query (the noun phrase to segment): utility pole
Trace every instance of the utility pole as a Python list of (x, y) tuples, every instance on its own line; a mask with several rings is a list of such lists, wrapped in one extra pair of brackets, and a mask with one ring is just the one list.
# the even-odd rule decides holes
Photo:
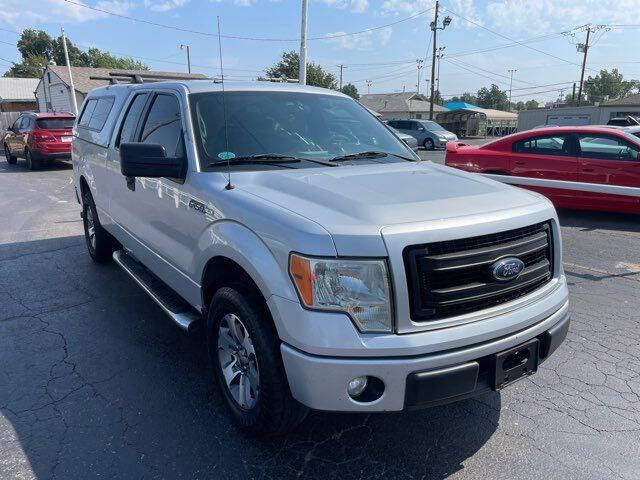
[(343, 84), (343, 68), (345, 68), (346, 67), (342, 64), (338, 65), (338, 66), (340, 70), (339, 79), (339, 90), (342, 90)]
[(372, 80), (366, 80), (367, 89), (367, 93), (370, 94), (370, 88), (372, 84)]
[(76, 99), (75, 90), (71, 68), (69, 58), (67, 46), (65, 33), (64, 32), (64, 28), (61, 28), (61, 33), (66, 65), (67, 63), (67, 68), (70, 81), (70, 88), (71, 92), (70, 92), (72, 108), (73, 110), (73, 114), (77, 116), (78, 112), (77, 100)]
[(571, 103), (573, 106), (575, 103), (576, 85), (575, 81), (573, 84), (572, 94)]
[(416, 59), (417, 67), (418, 78), (417, 87), (417, 94), (421, 93), (420, 92), (420, 85), (421, 69), (423, 68), (423, 64), (424, 60), (422, 59)]
[(587, 29), (586, 41), (585, 44), (577, 44), (577, 50), (584, 53), (582, 65), (580, 82), (579, 86), (577, 102), (577, 106), (580, 106), (582, 92), (583, 90), (584, 75), (589, 44), (590, 32), (592, 31), (590, 25)]
[(186, 49), (187, 57), (188, 74), (189, 73), (191, 73), (190, 53), (190, 49), (189, 45), (183, 44), (181, 44), (180, 47), (181, 50)]
[(437, 84), (437, 91), (440, 92), (440, 61), (442, 57), (443, 59), (444, 53), (445, 48), (446, 50), (446, 46), (443, 46), (438, 48), (438, 52), (436, 56), (437, 58), (437, 76), (436, 80)]
[(435, 85), (435, 66), (436, 60), (437, 38), (437, 30), (444, 30), (451, 22), (451, 17), (448, 16), (444, 18), (442, 26), (438, 26), (439, 1), (436, 0), (434, 18), (430, 25), (433, 35), (432, 63), (431, 68), (431, 82), (429, 119), (432, 120), (433, 118), (434, 89)]
[(509, 69), (508, 71), (510, 74), (510, 79), (509, 98), (509, 110), (511, 110), (512, 89), (513, 78), (513, 74), (518, 71), (517, 70), (517, 69)]
[(306, 85), (306, 62), (307, 50), (306, 46), (307, 26), (308, 0), (302, 0), (302, 7), (301, 30), (301, 37), (299, 61), (299, 85)]

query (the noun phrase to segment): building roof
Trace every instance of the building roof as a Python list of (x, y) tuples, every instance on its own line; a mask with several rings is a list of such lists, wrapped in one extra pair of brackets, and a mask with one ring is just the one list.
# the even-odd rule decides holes
[(470, 110), (476, 110), (481, 108), (477, 106), (466, 102), (448, 102), (443, 105), (448, 109), (451, 110), (463, 109)]
[[(425, 112), (429, 111), (430, 103), (424, 95), (414, 92), (403, 92), (399, 93), (369, 94), (361, 95), (360, 102), (369, 109), (380, 113), (403, 112)], [(446, 111), (447, 109), (434, 103), (433, 110), (436, 112)]]
[[(209, 78), (205, 75), (201, 74), (193, 74), (178, 72), (169, 72), (115, 69), (84, 67), (71, 67), (75, 90), (82, 93), (86, 93), (95, 88), (105, 86), (111, 84), (110, 78), (122, 83), (131, 82), (131, 75), (139, 75), (143, 81), (171, 80), (194, 79), (204, 79)], [(65, 84), (69, 85), (70, 81), (67, 66), (49, 66), (48, 70), (55, 73)]]
[(602, 106), (632, 106), (636, 107), (640, 106), (640, 93), (633, 94), (622, 98), (606, 101), (601, 103)]
[(0, 77), (0, 99), (3, 101), (35, 101), (35, 93), (39, 80), (38, 78), (22, 78)]
[(466, 110), (480, 112), (485, 114), (488, 119), (497, 120), (517, 120), (517, 114), (511, 112), (493, 109), (487, 109), (465, 102), (450, 102), (445, 104), (445, 107), (452, 111), (459, 110)]

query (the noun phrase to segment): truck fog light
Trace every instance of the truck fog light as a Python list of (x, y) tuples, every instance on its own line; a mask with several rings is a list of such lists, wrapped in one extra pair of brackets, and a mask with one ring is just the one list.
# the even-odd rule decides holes
[(358, 396), (366, 389), (368, 381), (367, 376), (359, 376), (354, 378), (349, 382), (347, 390), (349, 395), (353, 398)]

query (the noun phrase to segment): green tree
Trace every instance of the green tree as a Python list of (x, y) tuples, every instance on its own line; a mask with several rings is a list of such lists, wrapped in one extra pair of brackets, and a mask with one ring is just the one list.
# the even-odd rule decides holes
[[(273, 78), (282, 78), (297, 79), (299, 76), (299, 54), (293, 50), (282, 54), (282, 59), (266, 71), (267, 76)], [(307, 85), (333, 89), (337, 89), (336, 77), (332, 74), (325, 71), (320, 65), (311, 62), (307, 64)]]
[(477, 105), (483, 108), (488, 108), (502, 110), (509, 110), (509, 102), (507, 93), (494, 84), (493, 84), (488, 88), (484, 87), (477, 91)]
[[(7, 77), (40, 77), (47, 64), (52, 61), (59, 65), (66, 65), (62, 37), (52, 38), (45, 32), (41, 30), (26, 29), (22, 33), (20, 39), (17, 43), (17, 47), (22, 56), (22, 61), (13, 65), (3, 76)], [(130, 58), (116, 57), (107, 52), (102, 51), (96, 48), (91, 48), (86, 52), (82, 51), (67, 38), (67, 47), (71, 66), (144, 70), (149, 70), (148, 66), (141, 62)]]
[(48, 63), (48, 57), (41, 55), (30, 55), (21, 62), (19, 63), (14, 63), (4, 75), (6, 77), (35, 78), (42, 76), (44, 70)]
[(356, 87), (351, 83), (346, 83), (348, 84), (344, 85), (340, 91), (356, 100), (358, 100), (360, 97), (359, 93)]
[(477, 104), (478, 100), (476, 96), (468, 92), (464, 92), (461, 96), (455, 96), (453, 97), (448, 101), (453, 102), (464, 102), (475, 105)]
[(533, 109), (538, 108), (539, 101), (533, 99), (526, 102), (525, 103), (525, 108), (528, 109)]
[(630, 94), (633, 90), (637, 90), (640, 86), (640, 81), (636, 80), (624, 80), (622, 74), (616, 68), (611, 71), (602, 70), (595, 77), (589, 76), (585, 82), (584, 89), (588, 102), (597, 102), (605, 100), (605, 97), (614, 98), (619, 98)]
[(147, 65), (137, 60), (131, 58), (115, 57), (109, 53), (101, 51), (96, 48), (90, 48), (87, 52), (88, 62), (89, 66), (97, 68), (106, 68), (134, 70), (148, 70), (149, 68)]

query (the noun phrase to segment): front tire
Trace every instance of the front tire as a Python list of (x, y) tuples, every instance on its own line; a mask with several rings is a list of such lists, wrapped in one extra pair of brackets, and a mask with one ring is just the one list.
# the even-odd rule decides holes
[(17, 157), (13, 156), (10, 152), (9, 148), (5, 143), (4, 145), (4, 153), (7, 163), (12, 165), (17, 163)]
[(264, 301), (234, 288), (224, 287), (215, 292), (207, 318), (207, 342), (209, 355), (220, 392), (236, 423), (244, 432), (255, 435), (275, 435), (284, 434), (292, 430), (306, 417), (307, 409), (292, 397), (284, 370), (280, 349), (280, 343)]
[(86, 243), (89, 254), (95, 263), (106, 263), (111, 260), (113, 251), (113, 240), (109, 234), (101, 225), (99, 221), (95, 204), (91, 195), (88, 191), (82, 194), (83, 204), (82, 216)]
[(429, 138), (426, 138), (423, 143), (424, 148), (427, 150), (433, 150), (435, 149), (435, 145), (433, 140)]

